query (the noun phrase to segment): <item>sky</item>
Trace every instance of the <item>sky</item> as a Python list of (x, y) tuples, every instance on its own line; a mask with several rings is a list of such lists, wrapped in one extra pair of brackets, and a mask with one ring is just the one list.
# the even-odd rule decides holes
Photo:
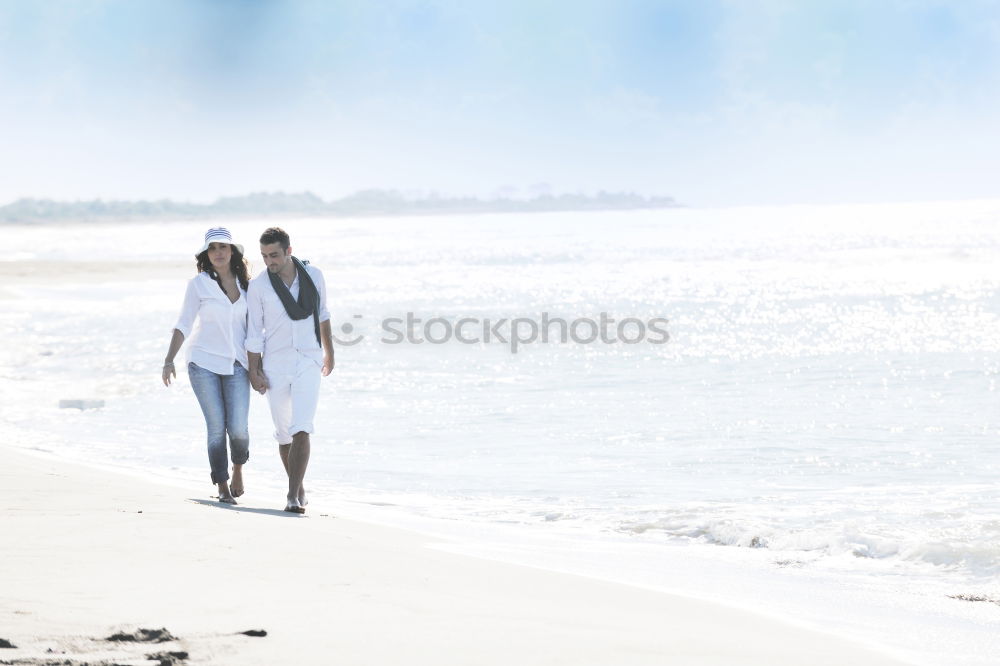
[(882, 202), (1000, 197), (1000, 1), (972, 0), (463, 0), (239, 0), (0, 0), (0, 206), (22, 197), (65, 199), (169, 199), (198, 202), (259, 191), (312, 192), (328, 200), (371, 188), (444, 195), (527, 196), (536, 193), (623, 191), (674, 198), (690, 206)]

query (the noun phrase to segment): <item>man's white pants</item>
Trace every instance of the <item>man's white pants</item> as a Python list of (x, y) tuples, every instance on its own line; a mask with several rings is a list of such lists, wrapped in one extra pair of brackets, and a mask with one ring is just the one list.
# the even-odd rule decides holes
[(270, 368), (265, 362), (264, 372), (270, 386), (266, 392), (275, 429), (274, 435), (278, 443), (282, 445), (291, 443), (293, 434), (300, 432), (314, 433), (313, 422), (318, 402), (321, 373), (321, 369), (314, 360), (297, 353), (294, 362), (286, 362)]

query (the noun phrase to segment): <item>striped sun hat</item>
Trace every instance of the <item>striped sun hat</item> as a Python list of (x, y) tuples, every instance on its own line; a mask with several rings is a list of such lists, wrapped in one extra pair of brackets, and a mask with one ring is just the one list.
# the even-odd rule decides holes
[(229, 230), (223, 227), (217, 227), (206, 230), (204, 243), (201, 249), (196, 253), (196, 257), (207, 250), (212, 242), (220, 243), (226, 243), (232, 245), (238, 250), (241, 255), (245, 254), (243, 245), (234, 242)]

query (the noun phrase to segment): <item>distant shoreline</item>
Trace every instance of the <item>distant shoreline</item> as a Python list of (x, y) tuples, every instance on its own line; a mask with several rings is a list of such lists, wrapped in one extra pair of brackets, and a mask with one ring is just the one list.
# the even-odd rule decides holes
[(366, 190), (337, 200), (325, 201), (310, 192), (296, 193), (253, 193), (245, 196), (221, 198), (210, 204), (192, 204), (165, 199), (154, 201), (107, 201), (99, 200), (68, 202), (45, 199), (23, 198), (0, 208), (0, 224), (40, 224), (52, 222), (114, 222), (160, 220), (192, 220), (223, 217), (232, 218), (252, 216), (283, 217), (287, 216), (344, 218), (352, 217), (446, 215), (500, 213), (598, 211), (682, 208), (672, 197), (648, 197), (632, 193), (617, 193), (542, 195), (529, 199), (498, 198), (485, 200), (472, 197), (431, 197), (412, 199), (392, 190)]

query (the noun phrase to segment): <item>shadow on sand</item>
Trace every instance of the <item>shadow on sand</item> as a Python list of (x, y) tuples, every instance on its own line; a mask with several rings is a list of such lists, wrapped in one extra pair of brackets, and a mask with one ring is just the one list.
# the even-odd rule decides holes
[(299, 514), (277, 509), (271, 509), (247, 507), (238, 505), (233, 505), (222, 503), (216, 500), (212, 500), (188, 498), (188, 501), (206, 506), (230, 511), (251, 513), (276, 516), (279, 517), (290, 517), (299, 518), (304, 517), (304, 514)]

